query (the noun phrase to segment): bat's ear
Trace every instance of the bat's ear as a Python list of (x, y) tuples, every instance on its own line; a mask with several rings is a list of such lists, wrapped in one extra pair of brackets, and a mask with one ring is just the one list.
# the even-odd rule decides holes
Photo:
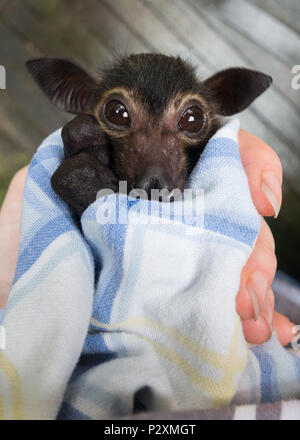
[(42, 89), (56, 106), (61, 109), (68, 112), (77, 114), (82, 113), (92, 113), (96, 105), (98, 96), (97, 89), (97, 83), (91, 76), (80, 67), (67, 59), (57, 58), (41, 58), (27, 61), (26, 66), (34, 78)]
[(259, 72), (243, 68), (232, 68), (220, 72), (207, 79), (204, 83), (212, 93), (217, 105), (217, 113), (224, 116), (231, 116), (244, 110), (272, 84), (272, 78), (264, 73)]

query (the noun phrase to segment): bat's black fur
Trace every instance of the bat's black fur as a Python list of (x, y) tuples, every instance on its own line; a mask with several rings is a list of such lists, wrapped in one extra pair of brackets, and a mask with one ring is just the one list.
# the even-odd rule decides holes
[[(263, 73), (241, 68), (233, 68), (220, 72), (204, 81), (197, 79), (193, 67), (181, 59), (158, 54), (140, 54), (122, 58), (109, 69), (102, 71), (100, 78), (96, 80), (77, 65), (65, 59), (45, 58), (28, 61), (27, 66), (34, 77), (44, 91), (59, 108), (79, 115), (64, 127), (62, 133), (65, 155), (65, 160), (54, 174), (51, 182), (53, 188), (78, 216), (96, 199), (96, 194), (100, 189), (107, 188), (117, 191), (119, 180), (128, 181), (128, 189), (143, 187), (148, 194), (154, 188), (171, 190), (176, 187), (182, 189), (188, 176), (210, 138), (220, 126), (220, 116), (230, 116), (243, 110), (270, 86), (272, 79)], [(108, 106), (117, 102), (124, 106), (127, 124), (112, 123), (111, 115), (107, 113)], [(190, 128), (196, 120), (200, 128), (196, 132)], [(120, 113), (114, 112), (113, 117)]]
[(105, 91), (118, 87), (123, 87), (129, 90), (135, 90), (143, 103), (147, 107), (153, 116), (160, 117), (169, 102), (179, 93), (186, 93), (191, 92), (205, 94), (210, 92), (200, 85), (197, 80), (194, 69), (191, 65), (185, 62), (180, 57), (169, 57), (159, 54), (140, 54), (123, 58), (111, 68), (102, 72), (101, 89)]

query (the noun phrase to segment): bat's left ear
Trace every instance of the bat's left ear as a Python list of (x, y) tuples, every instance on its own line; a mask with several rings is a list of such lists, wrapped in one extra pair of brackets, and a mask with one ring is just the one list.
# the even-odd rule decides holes
[(222, 71), (207, 79), (204, 83), (212, 93), (217, 105), (217, 113), (224, 116), (231, 116), (244, 110), (272, 84), (272, 78), (264, 73), (259, 72), (243, 68), (231, 68), (226, 70)]
[(61, 109), (68, 112), (77, 114), (84, 113), (92, 113), (96, 105), (98, 97), (97, 88), (97, 82), (83, 69), (73, 62), (63, 58), (41, 58), (27, 61), (26, 66), (34, 78), (42, 89), (56, 106)]

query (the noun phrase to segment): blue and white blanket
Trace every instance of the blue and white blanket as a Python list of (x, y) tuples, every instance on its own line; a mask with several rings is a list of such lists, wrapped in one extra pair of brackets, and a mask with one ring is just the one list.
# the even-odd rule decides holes
[(31, 163), (24, 191), (20, 250), (13, 287), (1, 322), (6, 331), (6, 349), (0, 351), (0, 418), (24, 419), (85, 419), (111, 418), (130, 415), (138, 409), (151, 411), (219, 408), (223, 406), (269, 402), (300, 397), (300, 358), (280, 346), (275, 335), (263, 346), (248, 346), (244, 339), (240, 322), (235, 309), (235, 299), (239, 287), (241, 271), (251, 252), (260, 227), (260, 219), (252, 202), (246, 177), (240, 159), (237, 138), (239, 123), (235, 119), (229, 121), (208, 143), (191, 177), (187, 197), (173, 204), (172, 212), (167, 212), (164, 204), (132, 199), (121, 193), (97, 199), (83, 214), (80, 225), (73, 219), (68, 208), (51, 189), (50, 178), (64, 157), (60, 129), (42, 143)]

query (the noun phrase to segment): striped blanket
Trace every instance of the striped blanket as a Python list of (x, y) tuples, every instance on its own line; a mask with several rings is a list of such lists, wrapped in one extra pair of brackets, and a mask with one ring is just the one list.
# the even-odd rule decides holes
[(300, 357), (280, 346), (275, 334), (269, 342), (260, 347), (246, 344), (235, 308), (235, 299), (239, 286), (241, 271), (247, 260), (257, 237), (260, 221), (251, 199), (247, 181), (240, 159), (237, 138), (239, 123), (234, 119), (228, 121), (209, 142), (189, 181), (185, 198), (172, 204), (133, 199), (124, 194), (114, 194), (99, 198), (83, 213), (80, 224), (72, 216), (68, 208), (51, 189), (50, 178), (64, 157), (60, 130), (48, 137), (39, 148), (31, 163), (24, 191), (20, 250), (13, 287), (1, 321), (7, 337), (6, 349), (0, 351), (0, 417), (16, 419), (90, 419), (128, 417), (139, 411), (214, 410), (220, 408), (300, 398)]
[(124, 417), (123, 420), (184, 420), (182, 421), (189, 420), (300, 420), (300, 400), (291, 400), (287, 401), (279, 401), (272, 403), (255, 404), (245, 405), (233, 405), (218, 409), (198, 410), (167, 412), (142, 413), (129, 417)]

